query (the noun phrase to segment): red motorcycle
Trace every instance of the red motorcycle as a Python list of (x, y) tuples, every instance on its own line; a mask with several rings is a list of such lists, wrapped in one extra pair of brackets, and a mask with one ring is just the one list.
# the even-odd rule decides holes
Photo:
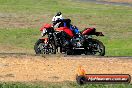
[(105, 47), (102, 42), (96, 39), (94, 39), (91, 37), (92, 35), (99, 36), (105, 36), (101, 33), (103, 32), (96, 32), (96, 29), (94, 28), (87, 28), (80, 32), (81, 33), (77, 35), (67, 27), (62, 27), (56, 28), (54, 29), (51, 24), (46, 24), (41, 27), (43, 28), (40, 28), (40, 31), (43, 31), (43, 36), (47, 36), (47, 38), (43, 38), (43, 37), (38, 40), (35, 44), (34, 49), (37, 55), (38, 54), (56, 54), (56, 52), (65, 53), (68, 55), (79, 55), (83, 54), (88, 55), (95, 55), (104, 56), (105, 54)]

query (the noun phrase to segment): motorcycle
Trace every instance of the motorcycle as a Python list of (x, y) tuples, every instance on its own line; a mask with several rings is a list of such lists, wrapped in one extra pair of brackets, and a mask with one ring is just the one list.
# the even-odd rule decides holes
[(99, 36), (104, 36), (102, 32), (96, 32), (96, 29), (94, 28), (87, 28), (82, 31), (77, 35), (67, 27), (65, 27), (53, 28), (51, 24), (46, 24), (41, 27), (43, 28), (40, 28), (40, 31), (43, 31), (43, 36), (47, 36), (47, 38), (43, 38), (43, 37), (39, 39), (38, 40), (35, 44), (34, 47), (35, 53), (38, 54), (56, 54), (56, 52), (64, 53), (68, 55), (79, 55), (83, 54), (88, 55), (95, 55), (104, 56), (105, 54), (105, 47), (102, 42), (98, 40), (91, 37), (92, 35)]

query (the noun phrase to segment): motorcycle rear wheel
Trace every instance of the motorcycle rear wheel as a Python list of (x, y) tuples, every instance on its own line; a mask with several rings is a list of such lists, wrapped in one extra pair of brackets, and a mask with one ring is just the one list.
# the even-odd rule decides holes
[[(87, 49), (89, 53), (87, 53), (87, 50), (85, 54), (85, 55), (89, 54), (93, 55), (104, 56), (105, 54), (105, 48), (104, 44), (100, 41), (96, 39), (91, 39), (93, 40), (88, 41), (90, 45), (89, 45), (89, 49)], [(91, 43), (92, 44), (90, 44), (90, 43)]]

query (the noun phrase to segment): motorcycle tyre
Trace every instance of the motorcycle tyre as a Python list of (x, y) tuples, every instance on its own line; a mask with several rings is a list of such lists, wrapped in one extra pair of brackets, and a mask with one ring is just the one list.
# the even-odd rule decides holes
[(40, 43), (44, 43), (44, 41), (43, 41), (39, 39), (39, 41), (38, 39), (34, 46), (35, 53), (38, 54), (42, 54), (40, 49), (40, 51), (39, 52), (38, 47)]
[[(105, 48), (104, 44), (100, 41), (96, 39), (92, 39), (91, 41), (97, 43), (102, 49), (101, 54), (100, 52), (99, 56), (104, 56), (105, 54)], [(85, 55), (87, 55), (86, 53)]]
[[(35, 43), (34, 48), (36, 54), (42, 54), (42, 52), (38, 50), (38, 47), (40, 43), (44, 43), (44, 41), (40, 39)], [(51, 43), (52, 48), (53, 46), (53, 52), (52, 50), (51, 54), (56, 54), (56, 47), (54, 43), (52, 41)]]

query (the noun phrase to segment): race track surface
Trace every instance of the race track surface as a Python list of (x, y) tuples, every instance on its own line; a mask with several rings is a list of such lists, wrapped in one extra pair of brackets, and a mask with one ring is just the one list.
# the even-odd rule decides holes
[(99, 4), (112, 5), (121, 6), (125, 6), (132, 7), (132, 0), (78, 0), (80, 1), (91, 2)]
[(85, 69), (88, 74), (128, 74), (132, 75), (132, 57), (108, 57), (82, 56), (74, 56), (56, 55), (49, 55), (43, 56), (45, 55), (37, 56), (33, 55), (15, 54), (0, 54), (0, 81), (17, 81), (21, 82), (26, 81), (47, 81), (52, 82), (71, 81), (75, 81), (75, 77), (77, 73), (77, 70), (80, 65)]

